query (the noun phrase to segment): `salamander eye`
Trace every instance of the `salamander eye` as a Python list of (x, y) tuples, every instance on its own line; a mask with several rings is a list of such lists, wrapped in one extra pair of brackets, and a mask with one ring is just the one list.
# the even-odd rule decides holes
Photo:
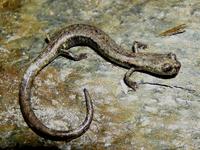
[(168, 54), (169, 58), (170, 58), (174, 60), (176, 60), (176, 55), (172, 53), (170, 53)]
[(172, 70), (172, 66), (169, 64), (167, 63), (163, 65), (162, 69), (164, 72), (168, 72)]

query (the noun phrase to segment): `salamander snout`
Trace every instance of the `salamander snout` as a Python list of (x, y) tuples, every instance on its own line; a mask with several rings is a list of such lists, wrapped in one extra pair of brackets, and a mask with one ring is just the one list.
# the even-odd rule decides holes
[(169, 58), (170, 58), (174, 61), (173, 66), (174, 69), (178, 72), (180, 70), (181, 64), (177, 59), (176, 55), (174, 53), (170, 53), (168, 54)]
[(177, 62), (174, 64), (174, 68), (178, 71), (177, 72), (179, 71), (181, 67), (181, 63), (179, 61), (175, 61)]

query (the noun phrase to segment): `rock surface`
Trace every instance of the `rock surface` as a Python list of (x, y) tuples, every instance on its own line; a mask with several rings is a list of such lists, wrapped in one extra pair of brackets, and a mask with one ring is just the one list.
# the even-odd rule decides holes
[[(22, 1), (12, 0), (2, 0), (0, 3), (0, 45), (0, 148), (36, 148), (40, 147), (48, 149), (157, 149), (200, 149), (200, 56), (200, 4), (199, 0), (164, 0), (160, 1), (152, 0), (137, 0), (133, 1), (113, 0), (88, 0), (82, 1), (66, 0), (37, 0), (33, 1), (27, 0)], [(55, 142), (44, 139), (38, 136), (29, 129), (23, 119), (20, 110), (18, 102), (18, 94), (20, 81), (26, 68), (30, 65), (31, 60), (39, 55), (42, 50), (46, 45), (44, 40), (46, 34), (51, 35), (59, 29), (73, 23), (83, 23), (95, 25), (103, 30), (108, 34), (119, 44), (125, 48), (131, 50), (133, 40), (141, 41), (148, 44), (147, 52), (167, 53), (171, 52), (175, 53), (182, 66), (180, 71), (176, 78), (165, 80), (160, 79), (141, 73), (135, 73), (133, 79), (140, 83), (145, 82), (165, 84), (172, 87), (168, 87), (146, 84), (139, 84), (139, 88), (136, 92), (132, 91), (125, 86), (122, 80), (126, 70), (116, 66), (107, 62), (90, 49), (85, 47), (73, 48), (74, 53), (78, 53), (82, 51), (88, 53), (88, 58), (79, 62), (75, 62), (61, 57), (50, 64), (38, 75), (34, 83), (34, 87), (32, 91), (32, 105), (34, 110), (37, 115), (48, 127), (56, 129), (69, 129), (77, 127), (83, 120), (85, 116), (85, 106), (82, 89), (87, 88), (90, 92), (94, 105), (95, 112), (93, 121), (89, 130), (81, 137), (68, 143), (64, 142)], [(171, 36), (162, 37), (158, 36), (161, 32), (181, 24), (187, 24), (186, 32)]]

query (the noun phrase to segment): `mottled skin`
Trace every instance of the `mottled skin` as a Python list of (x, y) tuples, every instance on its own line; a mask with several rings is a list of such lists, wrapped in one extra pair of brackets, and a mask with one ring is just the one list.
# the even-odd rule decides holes
[(171, 53), (167, 54), (145, 53), (134, 53), (134, 52), (125, 50), (114, 42), (108, 35), (101, 30), (89, 25), (80, 24), (76, 24), (63, 29), (54, 36), (43, 51), (32, 63), (28, 68), (25, 73), (22, 79), (19, 96), (19, 101), (21, 110), (24, 118), (29, 127), (36, 133), (41, 136), (53, 140), (57, 140), (70, 141), (82, 135), (89, 127), (91, 123), (93, 116), (93, 106), (88, 91), (84, 88), (84, 94), (85, 94), (87, 114), (85, 120), (78, 128), (73, 130), (67, 131), (54, 130), (47, 127), (36, 117), (31, 107), (30, 98), (31, 100), (31, 90), (34, 79), (40, 71), (52, 61), (61, 55), (69, 57), (72, 59), (77, 61), (87, 57), (83, 54), (75, 55), (70, 52), (69, 53), (69, 49), (76, 46), (87, 46), (94, 50), (106, 60), (112, 63), (130, 70), (125, 74), (124, 80), (127, 85), (135, 90), (136, 84), (129, 78), (134, 71), (138, 71), (143, 72), (157, 76), (163, 78), (171, 78), (176, 76), (179, 70), (181, 65), (176, 59), (176, 55)]

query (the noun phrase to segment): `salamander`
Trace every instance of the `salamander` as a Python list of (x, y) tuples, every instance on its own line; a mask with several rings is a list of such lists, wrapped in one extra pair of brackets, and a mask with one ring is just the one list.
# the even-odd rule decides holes
[(78, 54), (74, 54), (68, 50), (71, 48), (78, 46), (85, 46), (89, 47), (106, 60), (120, 67), (126, 68), (128, 70), (125, 74), (124, 79), (125, 83), (130, 87), (135, 90), (137, 84), (130, 79), (130, 76), (136, 71), (142, 72), (162, 78), (172, 78), (176, 76), (180, 70), (181, 64), (177, 59), (175, 54), (171, 53), (163, 54), (156, 53), (136, 52), (124, 49), (120, 46), (113, 40), (103, 31), (93, 26), (84, 24), (75, 24), (62, 29), (58, 32), (52, 37), (47, 45), (42, 52), (31, 64), (25, 72), (21, 82), (19, 94), (19, 102), (21, 111), (25, 121), (32, 130), (39, 135), (45, 138), (53, 140), (57, 140), (70, 141), (74, 139), (79, 137), (88, 130), (90, 125), (92, 121), (94, 111), (92, 101), (89, 94), (88, 90), (86, 89), (83, 90), (85, 95), (86, 107), (87, 113), (84, 121), (80, 126), (73, 130), (66, 131), (51, 129), (44, 125), (36, 116), (34, 112), (31, 107), (31, 89), (35, 78), (42, 69), (59, 56), (64, 56), (72, 59), (76, 61), (79, 61), (86, 58), (88, 54), (82, 53)]

